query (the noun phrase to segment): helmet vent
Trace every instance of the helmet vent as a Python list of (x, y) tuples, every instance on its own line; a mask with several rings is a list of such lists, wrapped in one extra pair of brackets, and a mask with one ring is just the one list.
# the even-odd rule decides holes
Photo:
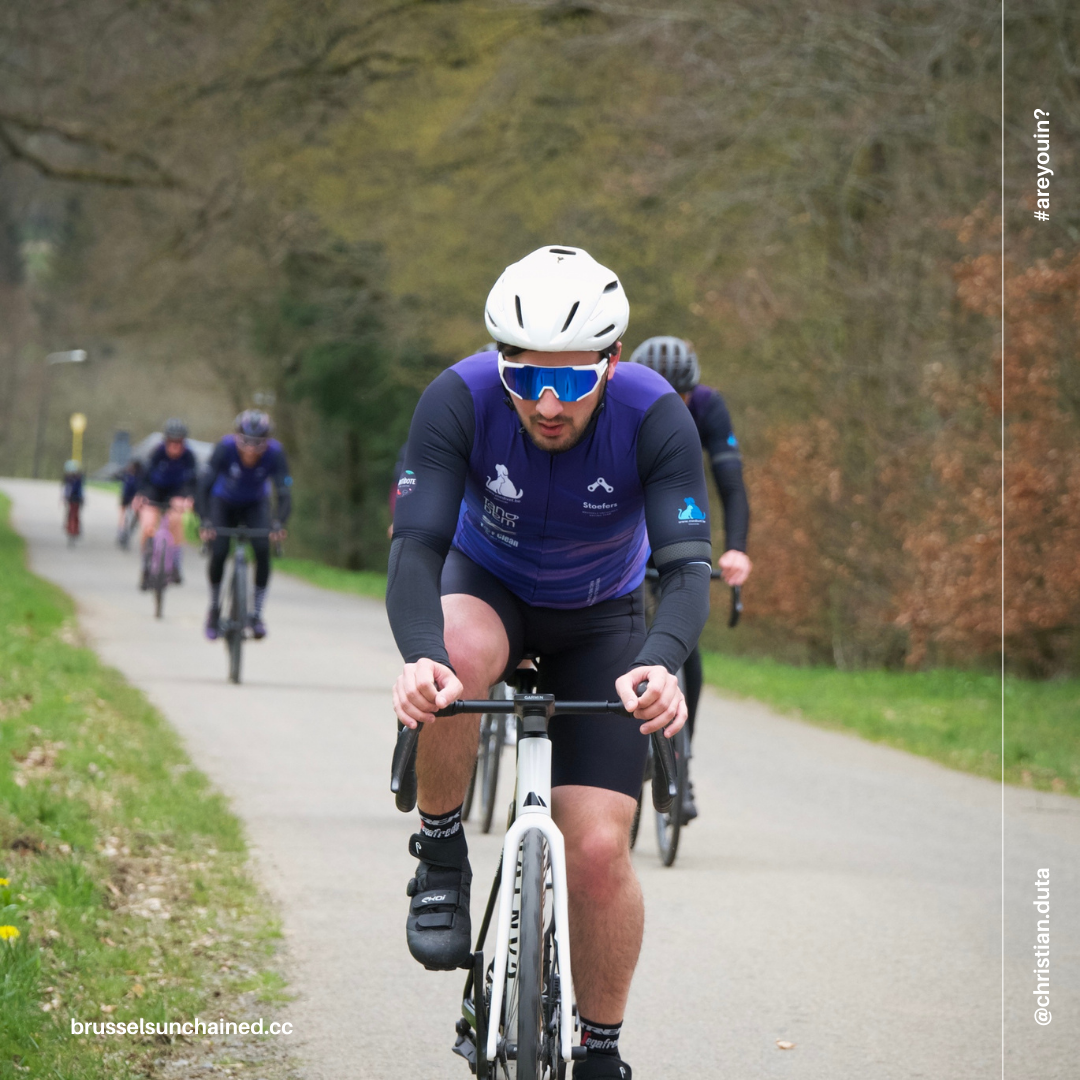
[(576, 255), (577, 251), (559, 248), (551, 248), (548, 252), (561, 255)]
[(575, 302), (571, 309), (563, 326), (561, 332), (565, 332), (573, 319), (579, 307), (579, 302)]
[(493, 317), (490, 312), (490, 309), (486, 309), (485, 313), (487, 320), (491, 322), (493, 325), (498, 326), (498, 322)]
[(614, 280), (605, 287), (603, 291), (605, 294), (613, 291), (617, 289), (619, 284), (618, 280)]
[(598, 338), (602, 337), (608, 333), (615, 328), (615, 324), (613, 323), (594, 335), (594, 338)]
[(516, 294), (515, 299), (515, 304), (517, 317), (520, 327), (524, 330), (524, 326), (522, 312), (520, 296)]

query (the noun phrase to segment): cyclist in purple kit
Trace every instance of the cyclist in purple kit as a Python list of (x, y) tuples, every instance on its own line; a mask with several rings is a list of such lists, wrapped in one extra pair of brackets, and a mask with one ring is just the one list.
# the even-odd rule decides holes
[[(221, 583), (230, 545), (230, 537), (216, 535), (215, 527), (235, 528), (239, 526), (272, 530), (269, 537), (255, 537), (250, 541), (256, 560), (254, 609), (250, 619), (253, 637), (261, 640), (267, 633), (263, 612), (270, 575), (270, 540), (279, 541), (285, 537), (285, 525), (291, 509), (291, 477), (281, 443), (269, 437), (272, 429), (270, 418), (264, 411), (252, 409), (241, 413), (236, 419), (235, 434), (225, 436), (216, 446), (208, 468), (200, 479), (198, 506), (202, 520), (201, 537), (212, 544), (209, 566), (210, 605), (205, 628), (207, 639), (217, 639), (219, 631)], [(276, 513), (271, 514), (271, 487), (276, 495)]]
[(181, 419), (171, 418), (166, 422), (163, 432), (164, 438), (151, 455), (140, 484), (139, 493), (131, 503), (139, 516), (142, 540), (143, 566), (140, 586), (144, 591), (149, 588), (150, 565), (153, 549), (153, 537), (159, 525), (162, 505), (167, 507), (169, 527), (176, 545), (172, 573), (173, 583), (181, 584), (181, 556), (183, 540), (183, 511), (191, 508), (196, 485), (197, 466), (194, 455), (186, 442), (188, 431), (186, 424)]
[[(539, 654), (540, 691), (573, 701), (615, 694), (636, 718), (559, 716), (550, 721), (553, 816), (565, 838), (575, 990), (586, 1057), (574, 1063), (573, 1080), (631, 1080), (631, 1068), (619, 1057), (619, 1034), (644, 928), (643, 897), (630, 860), (629, 836), (652, 730), (674, 735), (686, 720), (686, 707), (676, 676), (707, 618), (711, 546), (700, 444), (691, 417), (666, 380), (639, 365), (620, 365), (621, 339), (629, 319), (628, 301), (617, 276), (579, 248), (542, 248), (507, 268), (489, 294), (484, 319), (498, 349), (468, 357), (442, 373), (425, 391), (415, 412), (396, 499), (386, 606), (405, 665), (393, 691), (396, 715), (410, 728), (423, 723), (416, 759), (420, 831), (410, 839), (409, 852), (419, 860), (410, 884), (406, 936), (411, 954), (428, 969), (448, 971), (468, 961), (471, 947), (469, 896), (472, 874), (461, 819), (462, 802), (477, 758), (478, 716), (434, 718), (435, 712), (460, 698), (481, 698), (526, 655)], [(641, 588), (650, 551), (661, 576), (661, 600), (649, 633), (645, 631)]]
[[(749, 507), (743, 479), (741, 457), (727, 406), (719, 391), (700, 384), (700, 365), (692, 344), (672, 335), (648, 338), (634, 350), (630, 360), (655, 370), (665, 378), (686, 403), (698, 432), (703, 450), (708, 454), (717, 490), (723, 507), (726, 538), (724, 552), (717, 562), (725, 582), (732, 586), (741, 586), (749, 577), (753, 565), (746, 552), (749, 523)], [(696, 644), (684, 663), (689, 735), (692, 739), (703, 678), (700, 652)], [(684, 823), (694, 819), (698, 813), (694, 800), (692, 785), (688, 783), (682, 811)]]

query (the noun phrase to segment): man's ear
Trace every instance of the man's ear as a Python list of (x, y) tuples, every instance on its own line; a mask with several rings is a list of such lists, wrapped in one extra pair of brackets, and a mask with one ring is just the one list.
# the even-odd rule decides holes
[(608, 376), (613, 375), (616, 367), (620, 360), (622, 349), (622, 341), (617, 342), (615, 351), (608, 359)]

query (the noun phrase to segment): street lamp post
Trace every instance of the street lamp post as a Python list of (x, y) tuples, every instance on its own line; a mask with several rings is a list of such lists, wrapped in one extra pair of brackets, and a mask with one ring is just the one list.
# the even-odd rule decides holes
[(50, 353), (46, 358), (46, 367), (38, 416), (32, 474), (35, 479), (39, 477), (41, 460), (43, 450), (52, 380), (52, 369), (54, 365), (64, 363), (79, 363), (87, 361), (87, 351), (80, 349)]

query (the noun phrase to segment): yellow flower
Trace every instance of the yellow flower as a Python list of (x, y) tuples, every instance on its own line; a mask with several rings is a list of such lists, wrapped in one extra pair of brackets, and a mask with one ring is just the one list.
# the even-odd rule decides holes
[(14, 926), (8, 925), (0, 926), (0, 940), (13, 940), (19, 937), (20, 933), (19, 929)]
[(8, 878), (0, 878), (0, 887), (9, 886), (10, 882)]

